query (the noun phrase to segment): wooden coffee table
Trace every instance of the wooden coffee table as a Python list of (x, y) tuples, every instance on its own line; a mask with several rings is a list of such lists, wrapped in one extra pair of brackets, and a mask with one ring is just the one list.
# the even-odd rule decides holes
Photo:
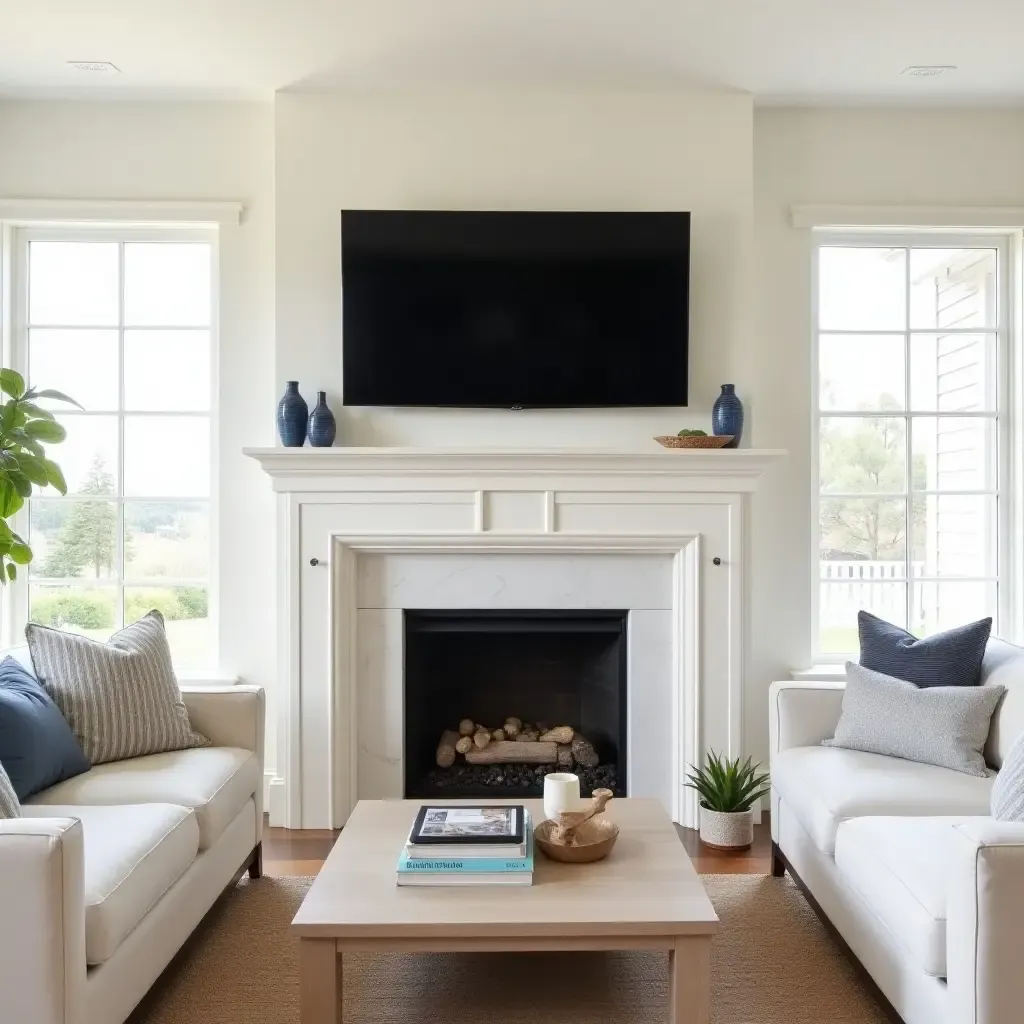
[[(397, 888), (394, 875), (398, 856), (421, 801), (360, 801), (294, 918), (292, 930), (300, 939), (301, 1024), (341, 1024), (342, 961), (346, 952), (477, 952), (665, 949), (669, 951), (670, 1019), (675, 1024), (708, 1024), (710, 1012), (710, 942), (718, 926), (717, 916), (662, 804), (652, 799), (625, 799), (612, 801), (606, 814), (622, 829), (614, 851), (606, 860), (588, 866), (551, 863), (537, 850), (534, 883), (531, 887)], [(535, 821), (543, 819), (541, 801), (527, 801)]]

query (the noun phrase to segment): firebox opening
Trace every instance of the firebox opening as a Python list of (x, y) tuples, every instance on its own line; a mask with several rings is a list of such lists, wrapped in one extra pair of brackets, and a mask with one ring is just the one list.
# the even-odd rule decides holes
[[(627, 611), (493, 610), (405, 610), (404, 716), (405, 797), (409, 798), (541, 796), (546, 773), (571, 770), (580, 776), (583, 795), (603, 786), (626, 796)], [(493, 738), (470, 736), (469, 751), (456, 753), (451, 764), (439, 764), (439, 742), (446, 733), (449, 744), (457, 737), (460, 721), (487, 727)], [(540, 729), (569, 726), (576, 744), (541, 740)], [(520, 723), (522, 734), (504, 735), (508, 720)]]

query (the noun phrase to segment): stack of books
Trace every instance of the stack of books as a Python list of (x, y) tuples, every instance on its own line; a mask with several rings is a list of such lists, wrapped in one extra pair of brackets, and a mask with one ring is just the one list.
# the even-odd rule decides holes
[(421, 808), (398, 861), (396, 883), (400, 886), (531, 885), (534, 865), (533, 830), (529, 814), (522, 805), (506, 806), (467, 806), (449, 807), (428, 805)]

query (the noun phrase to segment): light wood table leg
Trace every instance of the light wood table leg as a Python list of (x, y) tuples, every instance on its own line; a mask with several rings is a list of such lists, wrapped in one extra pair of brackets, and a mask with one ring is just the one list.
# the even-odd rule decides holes
[(342, 972), (342, 960), (334, 939), (300, 939), (300, 1024), (341, 1024)]
[(669, 953), (670, 989), (670, 1024), (710, 1024), (710, 936), (677, 937), (675, 947)]

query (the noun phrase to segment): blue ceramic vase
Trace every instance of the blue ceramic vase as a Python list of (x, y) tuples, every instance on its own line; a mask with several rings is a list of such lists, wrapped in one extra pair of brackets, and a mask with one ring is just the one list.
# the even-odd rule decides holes
[(336, 435), (336, 419), (326, 403), (326, 394), (323, 390), (318, 393), (317, 404), (309, 418), (308, 433), (310, 444), (316, 447), (329, 447), (333, 445)]
[(721, 394), (715, 401), (712, 412), (712, 426), (714, 435), (733, 435), (733, 439), (724, 447), (729, 448), (738, 448), (741, 439), (744, 422), (744, 409), (741, 401), (735, 392), (735, 384), (722, 384), (721, 389)]
[(277, 426), (281, 443), (287, 447), (302, 447), (305, 441), (309, 416), (307, 403), (299, 393), (297, 381), (287, 381), (286, 390), (278, 405), (277, 414)]

